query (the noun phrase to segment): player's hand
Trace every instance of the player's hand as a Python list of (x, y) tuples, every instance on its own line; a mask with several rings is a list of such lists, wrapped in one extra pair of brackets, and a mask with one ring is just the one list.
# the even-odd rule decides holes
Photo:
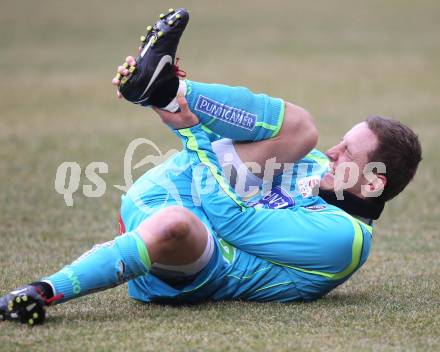
[(195, 114), (190, 111), (186, 98), (183, 96), (177, 96), (177, 100), (180, 108), (180, 112), (173, 113), (159, 109), (160, 108), (153, 107), (153, 109), (160, 117), (163, 122), (169, 126), (174, 129), (179, 129), (191, 127), (199, 123), (199, 119)]
[[(112, 80), (112, 84), (116, 86), (117, 88), (121, 84), (121, 80), (125, 77), (129, 75), (130, 71), (129, 71), (132, 67), (136, 68), (136, 62), (134, 57), (132, 56), (127, 56), (123, 65), (118, 66), (117, 70), (117, 74)], [(118, 98), (122, 98), (122, 96), (118, 88), (117, 90), (117, 96)]]

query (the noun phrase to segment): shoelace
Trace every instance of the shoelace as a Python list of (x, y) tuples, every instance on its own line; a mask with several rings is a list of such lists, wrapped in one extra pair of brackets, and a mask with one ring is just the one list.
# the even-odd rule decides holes
[(46, 305), (49, 305), (64, 298), (64, 294), (62, 293), (57, 295), (56, 295), (49, 299), (46, 299), (45, 302)]
[(43, 291), (38, 287), (35, 287), (38, 294), (42, 297), (45, 304), (45, 305), (49, 305), (54, 303), (64, 298), (64, 294), (62, 293), (54, 296), (50, 298), (47, 298)]
[(176, 57), (176, 60), (174, 65), (173, 66), (175, 73), (176, 76), (180, 78), (185, 78), (187, 75), (187, 73), (179, 68), (178, 64), (180, 60), (180, 58), (178, 57)]

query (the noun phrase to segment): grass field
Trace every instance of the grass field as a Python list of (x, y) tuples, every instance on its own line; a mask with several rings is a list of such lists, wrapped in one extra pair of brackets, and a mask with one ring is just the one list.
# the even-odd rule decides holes
[[(50, 309), (47, 325), (35, 329), (0, 322), (0, 351), (107, 351), (111, 350), (180, 351), (267, 351), (318, 350), (339, 351), (440, 350), (440, 202), (440, 193), (436, 180), (440, 175), (439, 151), (440, 71), (440, 4), (435, 0), (309, 1), (183, 1), (179, 3), (144, 1), (22, 1), (0, 0), (0, 248), (0, 293), (60, 268), (96, 243), (112, 238), (116, 230), (115, 221), (121, 192), (111, 185), (123, 184), (123, 158), (126, 147), (136, 137), (150, 138), (164, 151), (179, 146), (173, 135), (157, 121), (152, 112), (117, 100), (110, 82), (116, 67), (129, 54), (134, 53), (142, 30), (170, 6), (186, 6), (193, 16), (179, 50), (183, 67), (193, 80), (241, 85), (298, 103), (313, 113), (320, 131), (319, 148), (326, 149), (356, 122), (373, 113), (395, 117), (412, 126), (420, 136), (425, 154), (418, 175), (405, 194), (388, 205), (376, 228), (372, 252), (368, 262), (350, 281), (320, 301), (304, 304), (264, 304), (229, 302), (181, 307), (142, 305), (127, 299), (125, 286)], [(53, 188), (57, 166), (65, 161), (77, 161), (83, 170), (92, 161), (105, 161), (109, 166), (109, 173), (104, 176), (108, 190), (102, 198), (86, 198), (81, 191), (74, 194), (74, 207), (67, 207)], [(89, 183), (83, 176), (80, 185)]]

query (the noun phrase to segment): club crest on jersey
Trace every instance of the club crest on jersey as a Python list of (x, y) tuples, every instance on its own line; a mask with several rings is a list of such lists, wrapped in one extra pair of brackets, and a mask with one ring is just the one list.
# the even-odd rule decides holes
[(308, 176), (310, 177), (305, 177), (298, 180), (297, 183), (297, 190), (301, 196), (305, 198), (313, 196), (318, 194), (321, 177), (319, 176)]
[(199, 94), (195, 108), (196, 111), (204, 113), (210, 116), (235, 126), (249, 130), (253, 130), (257, 119), (257, 115), (251, 113), (244, 110), (239, 109), (223, 104), (211, 99)]
[(287, 208), (295, 205), (295, 201), (289, 193), (280, 187), (276, 186), (265, 196), (259, 200), (250, 204), (250, 206), (255, 208), (278, 209)]

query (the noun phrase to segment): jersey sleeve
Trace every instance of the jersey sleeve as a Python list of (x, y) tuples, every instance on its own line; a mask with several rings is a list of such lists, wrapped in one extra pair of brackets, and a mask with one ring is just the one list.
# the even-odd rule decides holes
[(261, 209), (249, 208), (235, 193), (223, 176), (216, 156), (212, 150), (210, 142), (200, 126), (199, 124), (193, 127), (176, 131), (183, 143), (189, 155), (193, 176), (193, 185), (201, 205), (219, 236), (239, 249), (273, 262), (284, 265), (311, 271), (327, 272), (331, 275), (344, 275), (355, 270), (359, 263), (362, 245), (362, 229), (355, 229), (355, 222), (343, 215), (336, 212), (311, 212), (299, 207), (284, 209)]
[(225, 138), (229, 138), (236, 141), (253, 141), (262, 140), (274, 137), (279, 133), (284, 119), (285, 108), (285, 104), (282, 99), (271, 97), (265, 94), (256, 94), (244, 87), (235, 87), (219, 84), (210, 84), (185, 80), (187, 89), (186, 98), (190, 109), (199, 119), (201, 124), (213, 132)]

